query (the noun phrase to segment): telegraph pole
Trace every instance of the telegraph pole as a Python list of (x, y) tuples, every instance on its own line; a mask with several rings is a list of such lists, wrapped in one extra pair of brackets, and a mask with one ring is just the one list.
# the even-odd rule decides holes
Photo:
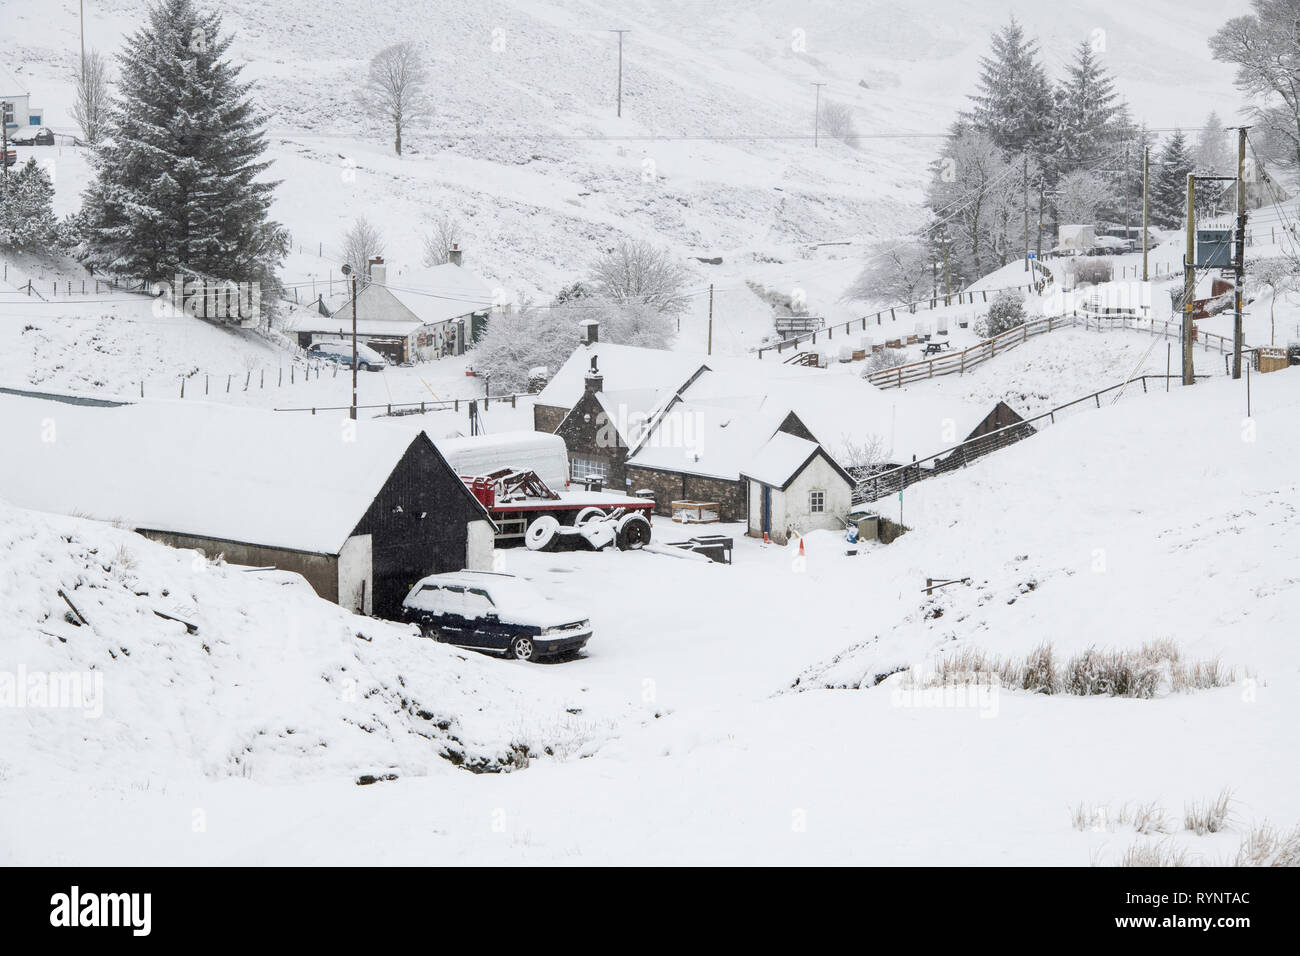
[(1240, 379), (1243, 343), (1243, 304), (1245, 232), (1247, 219), (1246, 204), (1245, 175), (1247, 132), (1248, 127), (1243, 126), (1238, 129), (1237, 208), (1237, 223), (1235, 267), (1235, 304), (1233, 358), (1233, 379)]
[(827, 84), (823, 82), (813, 82), (812, 84), (816, 89), (815, 112), (815, 120), (814, 143), (816, 149), (819, 144), (820, 98), (820, 89)]
[(1193, 351), (1193, 324), (1195, 285), (1195, 175), (1190, 172), (1187, 176), (1187, 212), (1184, 297), (1184, 319), (1182, 332), (1183, 356), (1183, 385), (1190, 385), (1194, 383)]
[(1144, 146), (1143, 171), (1143, 202), (1142, 225), (1142, 276), (1144, 282), (1148, 280), (1148, 242), (1149, 202), (1148, 198), (1149, 178), (1150, 146)]
[(618, 34), (618, 71), (617, 116), (621, 118), (621, 102), (623, 59), (623, 35), (631, 30), (626, 29), (617, 29), (607, 31)]
[(1030, 242), (1029, 238), (1028, 175), (1028, 158), (1027, 153), (1022, 153), (1023, 165), (1022, 177), (1023, 197), (1023, 224), (1025, 251), (1024, 260), (1024, 271), (1028, 272), (1030, 268), (1029, 246)]
[(713, 306), (714, 288), (711, 282), (709, 290), (709, 304), (708, 327), (707, 354), (711, 355), (712, 336), (713, 324)]
[(79, 5), (80, 39), (81, 58), (83, 81), (84, 83), (85, 61), (84, 30), (84, 0), (80, 0)]

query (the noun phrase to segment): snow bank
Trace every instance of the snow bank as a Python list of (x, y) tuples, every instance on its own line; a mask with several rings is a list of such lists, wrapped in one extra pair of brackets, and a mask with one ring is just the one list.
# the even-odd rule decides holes
[[(264, 782), (422, 775), (462, 766), (487, 770), (512, 769), (558, 744), (573, 721), (584, 721), (582, 748), (595, 748), (591, 709), (581, 688), (554, 671), (520, 667), (425, 640), (406, 627), (356, 616), (316, 597), (300, 576), (209, 564), (192, 552), (172, 550), (131, 533), (87, 520), (46, 516), (0, 503), (0, 735), (6, 742), (0, 758), (0, 778), (38, 777), (49, 768), (107, 780), (245, 777)], [(80, 690), (53, 707), (39, 688), (80, 675)]]

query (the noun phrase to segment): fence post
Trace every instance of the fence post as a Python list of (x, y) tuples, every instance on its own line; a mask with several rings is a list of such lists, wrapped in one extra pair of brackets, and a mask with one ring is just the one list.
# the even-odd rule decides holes
[(184, 398), (185, 377), (181, 375), (180, 388), (180, 398)]
[(209, 394), (209, 375), (205, 372), (205, 395)]
[(227, 390), (226, 388), (227, 395), (230, 391), (230, 388), (232, 375), (228, 373)]

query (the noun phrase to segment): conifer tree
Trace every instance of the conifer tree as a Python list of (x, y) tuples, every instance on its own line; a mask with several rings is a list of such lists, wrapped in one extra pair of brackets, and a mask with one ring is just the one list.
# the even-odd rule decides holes
[(241, 69), (225, 59), (232, 37), (223, 34), (220, 15), (200, 9), (192, 0), (158, 0), (118, 57), (120, 78), (103, 138), (93, 155), (96, 175), (85, 196), (85, 237), (81, 250), (90, 265), (106, 271), (148, 280), (171, 279), (176, 273), (194, 273), (222, 280), (275, 285), (274, 272), (287, 250), (286, 232), (267, 217), (275, 183), (266, 181), (264, 117), (251, 100), (251, 84), (240, 80)]
[(1009, 24), (993, 36), (991, 55), (980, 58), (981, 72), (978, 82), (978, 92), (971, 97), (975, 106), (968, 117), (974, 127), (986, 133), (1006, 155), (1026, 153), (1041, 163), (1050, 151), (1053, 134), (1053, 93), (1045, 71), (1038, 59), (1038, 43), (1027, 38), (1021, 26), (1013, 16)]
[(0, 245), (8, 248), (27, 249), (49, 247), (56, 237), (57, 223), (53, 208), (53, 184), (44, 168), (31, 158), (21, 167), (0, 179)]
[(1186, 176), (1193, 171), (1194, 163), (1182, 130), (1176, 130), (1166, 142), (1159, 155), (1159, 167), (1155, 166), (1156, 160), (1153, 155), (1150, 194), (1150, 214), (1152, 222), (1164, 228), (1175, 228), (1186, 219)]

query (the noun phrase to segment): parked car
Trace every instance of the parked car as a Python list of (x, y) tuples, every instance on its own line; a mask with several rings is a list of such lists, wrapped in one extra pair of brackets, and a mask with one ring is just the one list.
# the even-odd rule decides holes
[[(312, 343), (307, 354), (336, 362), (345, 367), (351, 368), (353, 352), (352, 343), (348, 341), (322, 341)], [(365, 371), (381, 371), (389, 364), (384, 356), (369, 346), (359, 343), (356, 348), (358, 369)]]
[(9, 140), (12, 144), (20, 146), (30, 146), (34, 145), (43, 146), (54, 145), (55, 141), (54, 133), (46, 127), (34, 128), (27, 127), (19, 129), (10, 136)]
[(593, 632), (588, 618), (580, 611), (555, 602), (527, 582), (511, 574), (482, 571), (461, 571), (431, 575), (417, 582), (403, 601), (402, 620), (419, 626), (424, 635), (449, 644), (526, 661), (574, 653), (586, 645)]

